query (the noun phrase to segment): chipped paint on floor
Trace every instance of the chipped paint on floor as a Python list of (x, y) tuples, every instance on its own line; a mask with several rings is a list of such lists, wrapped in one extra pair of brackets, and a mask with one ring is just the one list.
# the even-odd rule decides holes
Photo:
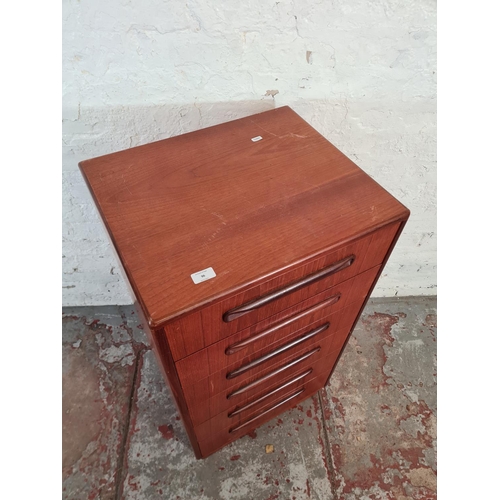
[[(144, 338), (136, 339), (124, 329), (121, 314), (85, 308), (80, 311), (66, 311), (63, 319), (65, 364), (73, 363), (75, 357), (83, 356), (93, 361), (77, 370), (64, 370), (64, 407), (82, 417), (65, 423), (64, 434), (65, 461), (73, 466), (65, 467), (63, 498), (101, 499), (122, 498), (139, 499), (162, 498), (245, 498), (268, 499), (272, 498), (319, 499), (331, 497), (331, 484), (324, 466), (324, 453), (318, 449), (320, 425), (311, 400), (293, 409), (237, 442), (205, 460), (196, 460), (168, 390), (163, 381), (152, 352), (143, 344)], [(108, 394), (97, 392), (100, 378), (110, 371), (114, 382), (122, 384)], [(97, 422), (90, 449), (85, 442), (74, 448), (73, 442), (80, 439), (90, 430), (89, 421)], [(94, 401), (99, 406), (92, 415), (79, 411), (86, 401), (90, 409)], [(132, 402), (127, 432), (122, 429), (127, 419), (126, 404), (131, 396)], [(101, 422), (114, 423), (118, 415), (121, 419), (115, 426), (120, 432), (114, 433), (112, 428), (97, 425)], [(91, 455), (92, 459), (86, 469), (79, 467), (82, 455)], [(111, 396), (107, 406), (116, 410), (116, 415), (104, 414), (101, 407)], [(106, 442), (107, 446), (95, 453), (97, 442)], [(273, 443), (273, 452), (266, 454), (265, 446)], [(123, 362), (134, 352), (133, 363)], [(93, 385), (85, 377), (94, 377), (97, 383)], [(78, 384), (89, 385), (86, 393)], [(82, 351), (73, 352), (73, 343)], [(135, 337), (142, 333), (136, 328)], [(81, 406), (75, 407), (79, 397)], [(112, 453), (114, 460), (107, 460)]]
[[(319, 430), (313, 416), (313, 402), (309, 400), (254, 432), (204, 460), (196, 460), (171, 397), (161, 377), (152, 351), (146, 351), (142, 359), (133, 409), (125, 467), (128, 474), (124, 477), (123, 498), (138, 500), (154, 498), (243, 499), (295, 498), (296, 500), (310, 498), (322, 499), (332, 497), (331, 487), (318, 445)], [(267, 444), (273, 444), (273, 453), (266, 453)]]
[(137, 354), (146, 347), (144, 334), (134, 317), (136, 312), (131, 308), (101, 307), (91, 308), (66, 309), (63, 318), (63, 379), (62, 383), (63, 487), (63, 498), (102, 499), (114, 499), (116, 495), (118, 468), (128, 425), (127, 416)]
[(340, 499), (349, 500), (374, 498), (383, 500), (430, 499), (436, 497), (436, 318), (435, 301), (417, 298), (372, 302), (368, 305), (350, 340), (329, 384), (319, 395), (328, 411), (324, 414), (333, 456), (336, 495)]
[(436, 402), (436, 298), (412, 298), (408, 299), (377, 299), (369, 303), (328, 386), (313, 397), (204, 460), (196, 460), (173, 402), (132, 307), (109, 307), (65, 309), (63, 316), (63, 498), (68, 499), (250, 499), (262, 500), (279, 499), (433, 499), (436, 493), (436, 451), (435, 438)]

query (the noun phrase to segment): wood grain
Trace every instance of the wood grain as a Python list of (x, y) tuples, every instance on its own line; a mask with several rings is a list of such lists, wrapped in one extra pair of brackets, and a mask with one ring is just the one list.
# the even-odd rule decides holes
[[(231, 399), (227, 399), (226, 394), (222, 392), (211, 398), (201, 405), (194, 407), (190, 413), (193, 425), (196, 426), (207, 420), (225, 412), (225, 414), (267, 393), (271, 390), (300, 375), (309, 372), (312, 368), (313, 372), (305, 376), (303, 380), (309, 380), (317, 376), (317, 374), (323, 371), (330, 371), (333, 364), (339, 351), (320, 358), (314, 359), (312, 365), (310, 360), (307, 360), (302, 363), (291, 368), (270, 379), (262, 386), (257, 386)], [(344, 339), (348, 331), (343, 331)]]
[[(110, 233), (131, 283), (151, 326), (158, 326), (168, 320), (264, 281), (270, 276), (328, 249), (370, 232), (389, 222), (407, 218), (409, 211), (287, 106), (246, 118), (161, 141), (81, 162), (80, 167)], [(189, 275), (212, 266), (217, 277), (195, 286)], [(255, 143), (250, 140), (260, 134), (264, 139)]]
[[(282, 391), (270, 400), (262, 403), (258, 408), (239, 416), (239, 418), (229, 419), (226, 413), (218, 415), (196, 427), (196, 432), (199, 437), (202, 456), (207, 456), (213, 453), (218, 449), (231, 442), (247, 434), (261, 425), (290, 408), (295, 406), (315, 393), (324, 386), (328, 375), (328, 371), (324, 371), (315, 378), (301, 384), (294, 384), (298, 386), (286, 391)], [(304, 392), (290, 400), (283, 406), (276, 407), (267, 413), (263, 413), (270, 408), (294, 394), (303, 389)], [(235, 432), (229, 432), (234, 428), (242, 425), (250, 420), (254, 420), (249, 425), (245, 425)]]
[[(350, 329), (343, 329), (336, 332), (328, 337), (299, 350), (292, 355), (286, 356), (270, 366), (247, 376), (243, 380), (236, 383), (225, 384), (222, 376), (215, 374), (208, 378), (196, 382), (183, 393), (194, 425), (198, 424), (230, 407), (247, 402), (249, 398), (259, 395), (265, 392), (271, 387), (302, 371), (313, 368), (315, 373), (319, 370), (331, 369), (331, 353), (339, 352)], [(298, 364), (292, 365), (291, 363), (315, 349), (319, 345), (322, 349)], [(211, 390), (210, 384), (212, 380), (219, 385), (213, 389), (223, 389), (217, 392)], [(244, 392), (228, 399), (228, 395), (245, 388)], [(254, 387), (246, 388), (255, 381), (263, 381)], [(281, 367), (288, 367), (290, 364), (290, 368), (280, 371)], [(268, 374), (277, 374), (268, 377)]]
[(222, 318), (224, 322), (230, 322), (244, 315), (252, 314), (267, 307), (271, 304), (275, 304), (282, 299), (300, 290), (308, 288), (313, 284), (320, 281), (324, 281), (330, 276), (343, 270), (352, 265), (356, 257), (353, 254), (344, 259), (322, 269), (315, 273), (310, 274), (279, 289), (261, 296), (235, 308), (225, 312)]
[[(278, 323), (273, 324), (267, 328), (263, 328), (261, 324), (257, 325), (258, 329), (251, 327), (176, 362), (176, 367), (179, 378), (187, 385), (207, 377), (211, 374), (221, 370), (229, 371), (261, 355), (264, 351), (275, 348), (300, 335), (305, 328), (328, 316), (333, 331), (345, 326), (350, 327), (371, 284), (370, 280), (366, 285), (364, 292), (359, 294), (343, 308), (336, 303), (329, 305), (328, 299), (310, 307)], [(246, 347), (229, 356), (226, 353), (226, 349), (232, 344), (241, 340), (248, 341), (263, 333), (266, 335), (246, 344)], [(352, 280), (351, 286), (356, 281)], [(325, 307), (317, 307), (325, 304)]]
[(342, 354), (354, 330), (369, 299), (372, 292), (375, 287), (392, 252), (406, 224), (407, 220), (403, 220), (399, 225), (396, 233), (388, 248), (387, 249), (386, 254), (382, 263), (378, 268), (378, 271), (368, 292), (363, 303), (359, 309), (357, 316), (352, 325), (350, 331), (346, 337), (344, 344), (341, 350), (338, 358), (332, 367), (328, 378), (327, 383), (329, 383), (335, 369), (336, 365)]
[[(400, 223), (392, 223), (354, 242), (320, 256), (277, 276), (258, 286), (241, 293), (230, 296), (200, 310), (167, 323), (165, 329), (174, 358), (177, 360), (210, 345), (223, 338), (258, 322), (262, 322), (272, 315), (283, 311), (300, 302), (365, 271), (382, 262), (387, 247), (393, 239)], [(320, 280), (305, 288), (288, 295), (260, 309), (228, 323), (223, 321), (223, 315), (229, 310), (272, 291), (280, 289), (288, 284), (318, 271), (352, 254), (356, 256), (354, 263), (346, 269)]]
[[(192, 383), (188, 380), (183, 380), (183, 390), (188, 403), (198, 404), (221, 391), (229, 391), (236, 386), (240, 385), (244, 382), (257, 378), (261, 374), (271, 370), (275, 366), (284, 364), (289, 360), (296, 358), (299, 354), (308, 351), (312, 347), (321, 343), (323, 350), (328, 349), (333, 340), (335, 333), (329, 328), (324, 330), (314, 337), (304, 341), (297, 346), (274, 357), (236, 378), (227, 378), (227, 374), (243, 365), (239, 364), (228, 369), (219, 370), (206, 378)], [(311, 330), (322, 326), (328, 322), (329, 316), (310, 325), (301, 331), (299, 336), (307, 333)]]
[(311, 374), (313, 370), (311, 368), (290, 380), (284, 382), (277, 387), (270, 390), (264, 394), (243, 405), (239, 406), (228, 412), (224, 412), (228, 418), (244, 418), (248, 413), (257, 409), (265, 402), (270, 402), (272, 398), (286, 391), (298, 388), (298, 386), (303, 385), (305, 377)]

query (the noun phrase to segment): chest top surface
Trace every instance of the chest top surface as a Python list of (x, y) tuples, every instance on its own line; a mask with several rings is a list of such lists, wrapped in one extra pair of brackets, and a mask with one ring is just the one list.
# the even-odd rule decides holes
[[(152, 327), (265, 278), (270, 274), (379, 227), (387, 222), (404, 217), (409, 211), (287, 106), (190, 133), (81, 162), (80, 167), (136, 294)], [(196, 284), (192, 281), (191, 274), (213, 267), (216, 277)]]

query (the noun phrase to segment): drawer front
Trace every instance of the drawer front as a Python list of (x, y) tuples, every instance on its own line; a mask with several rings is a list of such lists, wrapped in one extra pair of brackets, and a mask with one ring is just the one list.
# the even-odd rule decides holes
[(234, 295), (170, 323), (164, 327), (174, 360), (179, 360), (220, 340), (292, 307), (310, 297), (330, 288), (380, 264), (383, 260), (400, 224), (393, 223), (363, 238), (284, 273), (244, 292)]
[(365, 295), (360, 294), (356, 301), (342, 308), (338, 308), (340, 301), (330, 297), (323, 301), (266, 328), (260, 328), (252, 327), (227, 338), (181, 360), (176, 363), (176, 369), (182, 385), (186, 387), (198, 381), (224, 370), (230, 371), (248, 363), (304, 334), (307, 330), (319, 325), (321, 319), (328, 317), (329, 327), (328, 335), (336, 331), (350, 326), (356, 317), (372, 281), (365, 288)]
[(314, 394), (324, 386), (330, 372), (324, 371), (314, 378), (307, 381), (298, 381), (291, 386), (279, 391), (271, 396), (256, 408), (255, 407), (233, 417), (228, 417), (228, 410), (195, 427), (195, 432), (203, 455), (205, 456), (215, 451), (219, 448), (247, 434), (254, 429), (301, 402)]
[(254, 398), (259, 397), (268, 392), (270, 388), (277, 387), (296, 376), (312, 370), (311, 373), (307, 373), (304, 377), (313, 378), (319, 373), (331, 369), (346, 339), (350, 329), (345, 329), (336, 333), (327, 340), (328, 348), (320, 343), (312, 346), (261, 372), (235, 384), (230, 387), (207, 398), (207, 391), (209, 391), (209, 378), (205, 379), (194, 384), (185, 394), (187, 404), (192, 421), (195, 426), (232, 407), (246, 404)]
[[(288, 380), (283, 381), (279, 386), (270, 388), (263, 394), (253, 398), (247, 403), (238, 405), (234, 405), (206, 422), (208, 422), (208, 426), (214, 427), (214, 423), (218, 427), (223, 427), (227, 429), (229, 425), (233, 431), (237, 431), (236, 427), (240, 425), (244, 425), (257, 414), (271, 407), (274, 403), (295, 392), (307, 385), (321, 375), (316, 373), (313, 377), (313, 369), (309, 368), (308, 370), (299, 374)], [(200, 427), (204, 425), (204, 422)]]
[(336, 333), (330, 329), (331, 317), (326, 317), (299, 331), (298, 335), (281, 346), (267, 350), (255, 357), (251, 361), (237, 364), (227, 369), (221, 370), (202, 380), (182, 386), (189, 402), (190, 398), (186, 395), (196, 393), (196, 402), (199, 403), (223, 391), (228, 392), (243, 384), (254, 380), (277, 367), (281, 366), (292, 360), (317, 348), (324, 352), (329, 350), (331, 344), (336, 342)]

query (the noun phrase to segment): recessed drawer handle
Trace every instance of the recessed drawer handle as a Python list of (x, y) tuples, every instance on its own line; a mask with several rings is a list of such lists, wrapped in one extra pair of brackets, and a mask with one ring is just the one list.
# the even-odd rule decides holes
[(244, 365), (237, 369), (227, 373), (226, 378), (231, 379), (235, 378), (280, 354), (294, 347), (328, 329), (331, 324), (328, 322), (320, 326), (284, 345), (267, 354), (256, 359), (247, 364)]
[(298, 376), (293, 378), (290, 380), (269, 392), (261, 396), (257, 399), (241, 407), (237, 408), (228, 414), (228, 418), (231, 418), (252, 407), (258, 404), (267, 398), (277, 393), (283, 389), (304, 378), (310, 375), (313, 371), (312, 368)]
[(303, 388), (275, 405), (256, 416), (246, 422), (239, 425), (229, 430), (229, 433), (233, 433), (250, 424), (259, 418), (288, 402), (293, 399), (297, 397), (306, 390)]
[(342, 295), (339, 293), (316, 305), (304, 310), (297, 314), (286, 319), (285, 320), (270, 327), (249, 338), (243, 340), (227, 347), (225, 351), (225, 355), (231, 355), (236, 353), (245, 348), (249, 345), (258, 340), (263, 338), (279, 329), (284, 327), (296, 321), (321, 309), (332, 305), (338, 302)]
[(243, 393), (276, 375), (308, 358), (321, 350), (321, 346), (319, 346), (311, 351), (297, 358), (289, 363), (270, 372), (264, 376), (238, 389), (227, 395), (227, 399), (231, 399), (233, 397)]
[(243, 315), (251, 312), (272, 302), (313, 283), (327, 277), (348, 267), (354, 262), (356, 256), (352, 255), (334, 264), (323, 269), (283, 288), (275, 291), (267, 295), (258, 298), (240, 306), (227, 311), (223, 316), (223, 322), (229, 322)]

